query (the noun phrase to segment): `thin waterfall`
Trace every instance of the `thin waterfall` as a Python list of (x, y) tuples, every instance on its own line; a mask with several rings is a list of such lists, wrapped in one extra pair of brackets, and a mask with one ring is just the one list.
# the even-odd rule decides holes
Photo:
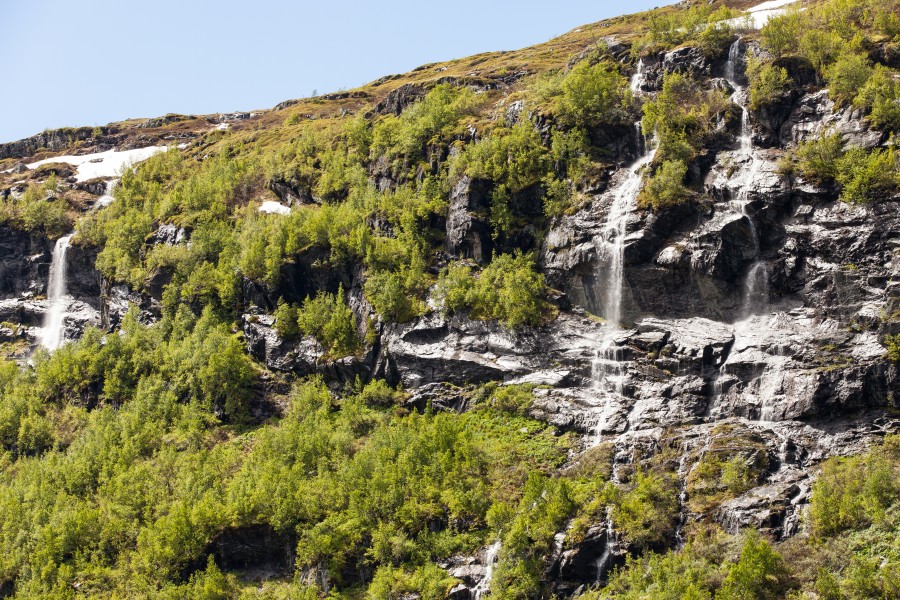
[(66, 255), (73, 233), (58, 239), (53, 249), (47, 292), (47, 299), (48, 309), (46, 313), (41, 339), (41, 343), (47, 350), (52, 351), (59, 347), (64, 341), (65, 320), (69, 306), (69, 298), (66, 294)]
[[(731, 209), (748, 217), (755, 250), (758, 256), (760, 249), (759, 236), (754, 222), (748, 210), (750, 200), (749, 191), (759, 171), (760, 162), (753, 147), (752, 133), (745, 89), (738, 80), (740, 67), (744, 61), (740, 37), (730, 47), (725, 68), (725, 77), (735, 90), (730, 99), (742, 109), (739, 143), (739, 156), (742, 165), (735, 179), (735, 199), (730, 203)], [(743, 288), (743, 298), (739, 320), (743, 320), (765, 311), (768, 304), (768, 268), (764, 261), (758, 259), (747, 272)]]
[(104, 194), (96, 200), (92, 208), (95, 210), (105, 207), (111, 204), (114, 200), (113, 192), (119, 181), (118, 179), (111, 179), (106, 182)]
[[(752, 130), (745, 89), (738, 80), (740, 69), (744, 61), (740, 38), (730, 47), (725, 68), (725, 77), (735, 90), (731, 97), (732, 101), (740, 107), (742, 112), (738, 151), (736, 156), (741, 166), (732, 180), (733, 197), (728, 206), (732, 212), (744, 215), (748, 220), (756, 259), (747, 270), (742, 286), (740, 307), (734, 323), (735, 342), (731, 348), (738, 348), (740, 340), (746, 338), (752, 328), (760, 326), (754, 322), (754, 317), (766, 313), (769, 305), (768, 265), (760, 256), (760, 243), (758, 231), (749, 210), (751, 188), (757, 176), (762, 161), (758, 157), (752, 143)], [(728, 357), (712, 377), (712, 400), (709, 411), (711, 417), (719, 416), (719, 401), (723, 393), (722, 379), (727, 369)]]
[(499, 540), (488, 546), (485, 552), (485, 570), (483, 578), (477, 584), (473, 590), (473, 596), (474, 600), (481, 600), (484, 595), (489, 592), (495, 563), (499, 554), (501, 547), (501, 543)]
[[(593, 361), (592, 372), (595, 388), (606, 388), (606, 405), (595, 429), (594, 442), (599, 443), (610, 409), (610, 394), (621, 397), (624, 393), (625, 373), (615, 339), (623, 324), (624, 258), (628, 217), (637, 208), (637, 198), (643, 184), (643, 168), (653, 160), (655, 148), (644, 142), (641, 132), (641, 124), (639, 120), (634, 124), (637, 135), (640, 157), (625, 170), (624, 177), (608, 192), (611, 202), (601, 232), (598, 248), (603, 268), (600, 279), (602, 305), (601, 314), (607, 323), (601, 343)], [(629, 87), (635, 92), (639, 91), (644, 77), (643, 62), (639, 61)]]

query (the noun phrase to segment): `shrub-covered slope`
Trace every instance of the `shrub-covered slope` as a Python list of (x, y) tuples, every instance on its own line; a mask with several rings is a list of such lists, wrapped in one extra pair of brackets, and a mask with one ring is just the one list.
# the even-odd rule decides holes
[[(0, 147), (0, 412), (0, 597), (59, 598), (496, 598), (890, 598), (900, 596), (900, 448), (898, 424), (900, 173), (893, 135), (900, 126), (900, 4), (893, 0), (825, 0), (794, 5), (746, 2), (685, 3), (582, 27), (543, 45), (429, 65), (352, 90), (285, 102), (270, 110), (198, 117), (175, 115), (102, 127), (53, 131)], [(156, 145), (171, 145), (115, 178), (81, 181), (75, 167), (52, 157)], [(37, 344), (53, 310), (62, 310), (65, 345), (50, 353)], [(54, 260), (64, 267), (66, 295), (57, 299), (49, 282)]]

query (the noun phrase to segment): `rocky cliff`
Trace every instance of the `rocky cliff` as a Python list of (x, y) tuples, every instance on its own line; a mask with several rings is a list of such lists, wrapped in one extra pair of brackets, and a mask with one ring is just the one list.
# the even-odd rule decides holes
[[(514, 219), (530, 224), (513, 237), (498, 237), (489, 218), (491, 182), (463, 175), (450, 183), (446, 217), (434, 223), (446, 241), (444, 262), (451, 258), (487, 263), (495, 251), (534, 250), (539, 268), (552, 288), (557, 317), (545, 325), (512, 330), (500, 324), (434, 310), (403, 324), (380, 319), (362, 291), (366, 276), (358, 264), (342, 269), (323, 267), (323, 257), (310, 248), (284, 268), (276, 288), (244, 281), (239, 322), (248, 352), (277, 379), (321, 374), (335, 390), (358, 379), (382, 378), (408, 392), (407, 408), (465, 412), (474, 389), (485, 382), (536, 385), (529, 416), (580, 436), (579, 452), (604, 444), (612, 453), (613, 479), (626, 476), (652, 457), (670, 462), (679, 488), (679, 523), (670, 545), (677, 545), (685, 528), (712, 521), (733, 534), (749, 526), (782, 540), (797, 533), (819, 463), (830, 456), (858, 454), (900, 425), (896, 412), (900, 381), (897, 364), (886, 359), (885, 337), (899, 333), (900, 196), (854, 205), (841, 201), (836, 186), (809, 181), (779, 164), (796, 145), (835, 130), (845, 143), (873, 149), (889, 143), (887, 134), (872, 128), (860, 109), (838, 106), (804, 64), (787, 64), (794, 86), (766, 110), (747, 110), (739, 93), (732, 96), (734, 115), (745, 109), (747, 121), (723, 118), (703, 156), (689, 167), (696, 195), (691, 202), (654, 210), (632, 206), (618, 216), (621, 191), (636, 161), (654, 145), (625, 125), (598, 142), (611, 157), (605, 172), (577, 210), (543, 219), (540, 185), (516, 193)], [(67, 334), (73, 339), (87, 322), (114, 330), (131, 303), (139, 304), (144, 322), (157, 320), (172, 272), (160, 267), (141, 291), (105, 279), (94, 268), (98, 247), (74, 246), (68, 254), (69, 292), (82, 308), (71, 312)], [(740, 93), (746, 57), (765, 53), (754, 39), (734, 41), (735, 50), (711, 57), (692, 46), (643, 55), (639, 74), (625, 43), (612, 39), (604, 42), (629, 72), (638, 95), (653, 98), (670, 72), (691, 73), (708, 88)], [(0, 231), (0, 320), (34, 327), (40, 325), (53, 241), (4, 226)], [(285, 339), (278, 335), (272, 314), (280, 299), (294, 301), (344, 288), (359, 328), (368, 332), (367, 349), (354, 357), (325, 361), (326, 350), (314, 338)], [(562, 595), (603, 580), (630, 550), (597, 521), (578, 545), (557, 549), (545, 575)], [(695, 470), (716, 453), (745, 461), (752, 477), (735, 495), (704, 505)], [(474, 557), (457, 557), (443, 566), (461, 582), (454, 597), (480, 597), (480, 585), (493, 560), (489, 549)], [(66, 140), (41, 136), (0, 148), (0, 156), (23, 160), (39, 147), (62, 151)], [(406, 84), (385, 97), (375, 112), (399, 114), (423, 95), (423, 88)], [(191, 231), (156, 222), (146, 247), (189, 245)], [(285, 203), (317, 203), (307, 191), (275, 178), (267, 184)], [(382, 187), (394, 185), (376, 159), (367, 174)], [(616, 242), (621, 251), (620, 288), (610, 290)], [(607, 313), (614, 292), (620, 307), (616, 320)], [(503, 117), (514, 121), (529, 117), (510, 109)], [(621, 239), (609, 234), (611, 223), (623, 229)], [(515, 84), (496, 80), (496, 90)]]

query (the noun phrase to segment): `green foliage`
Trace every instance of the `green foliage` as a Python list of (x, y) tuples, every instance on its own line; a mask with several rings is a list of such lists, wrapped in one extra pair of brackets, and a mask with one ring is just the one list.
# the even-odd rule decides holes
[(712, 433), (712, 440), (709, 446), (692, 469), (686, 482), (691, 510), (700, 513), (706, 512), (722, 502), (735, 497), (757, 485), (768, 464), (768, 460), (764, 442), (750, 430), (731, 425), (720, 425)]
[(626, 78), (620, 73), (616, 64), (610, 61), (603, 61), (593, 65), (586, 61), (581, 61), (574, 66), (561, 81), (560, 94), (557, 105), (557, 111), (562, 124), (567, 127), (592, 128), (607, 125), (624, 124), (632, 121), (632, 95)]
[(575, 507), (570, 497), (570, 488), (568, 482), (562, 479), (548, 479), (537, 474), (531, 474), (525, 484), (522, 498), (516, 511), (511, 506), (493, 507), (488, 519), (492, 528), (504, 531), (499, 558), (491, 583), (491, 595), (506, 599), (523, 599), (537, 597), (541, 590), (541, 578), (544, 568), (544, 558), (552, 549), (554, 536)]
[(885, 336), (884, 344), (887, 350), (887, 359), (893, 362), (900, 362), (900, 334), (893, 335)]
[(527, 121), (521, 121), (509, 129), (494, 130), (491, 135), (467, 146), (454, 163), (451, 169), (451, 176), (456, 172), (464, 172), (471, 177), (489, 179), (496, 182), (500, 182), (513, 192), (518, 192), (540, 181), (548, 167), (548, 158), (546, 149), (542, 146), (540, 136), (532, 124)]
[(731, 24), (724, 22), (738, 17), (739, 13), (725, 6), (714, 9), (700, 4), (669, 11), (651, 11), (648, 16), (648, 32), (634, 43), (632, 53), (658, 52), (684, 44), (696, 44), (709, 56), (714, 56), (722, 52), (731, 42), (734, 36)]
[(712, 133), (716, 115), (720, 114), (728, 108), (729, 102), (723, 91), (715, 90), (707, 90), (691, 77), (676, 72), (666, 75), (662, 89), (655, 99), (644, 104), (642, 126), (645, 135), (654, 135), (658, 146), (656, 161), (660, 162), (680, 160), (687, 163), (694, 159), (701, 150), (704, 142)]
[(716, 595), (716, 599), (731, 600), (744, 600), (755, 599), (764, 600), (782, 598), (789, 585), (788, 570), (782, 558), (766, 540), (760, 538), (758, 534), (751, 530), (744, 534), (744, 540), (739, 560), (732, 566), (719, 591)]
[(687, 172), (687, 165), (680, 160), (667, 160), (662, 163), (656, 172), (643, 187), (638, 198), (639, 207), (651, 207), (655, 212), (663, 208), (682, 204), (691, 197), (689, 190), (683, 185)]
[(469, 309), (471, 317), (481, 319), (496, 319), (512, 330), (527, 325), (535, 326), (545, 321), (552, 312), (550, 305), (544, 300), (547, 290), (542, 274), (535, 272), (532, 259), (520, 253), (512, 255), (505, 254), (495, 256), (491, 263), (476, 277), (464, 265), (451, 265), (442, 275), (437, 284), (436, 298), (445, 311), (457, 311)]
[(813, 529), (817, 536), (831, 537), (849, 529), (860, 529), (884, 519), (887, 510), (900, 496), (900, 446), (895, 436), (886, 440), (884, 446), (863, 456), (829, 459), (823, 463), (821, 472), (813, 485), (810, 514)]
[(56, 238), (61, 236), (71, 229), (71, 223), (67, 215), (68, 205), (65, 199), (61, 197), (61, 191), (53, 175), (42, 185), (29, 184), (19, 199), (12, 195), (0, 198), (0, 224), (8, 224), (15, 228), (25, 231), (41, 234), (52, 238)]
[(833, 64), (828, 67), (825, 72), (830, 91), (830, 95), (838, 106), (850, 103), (865, 84), (872, 73), (868, 60), (865, 56), (852, 52), (846, 52), (841, 54)]
[(473, 114), (479, 104), (478, 99), (470, 89), (446, 84), (439, 84), (430, 90), (422, 100), (409, 107), (398, 117), (390, 115), (377, 122), (373, 129), (370, 153), (374, 159), (384, 154), (391, 160), (403, 157), (412, 164), (424, 157), (427, 144), (439, 140), (446, 141), (457, 132), (461, 121), (467, 116)]
[(801, 12), (793, 7), (782, 14), (771, 16), (760, 32), (762, 46), (777, 56), (782, 56), (798, 51), (798, 41), (801, 37), (802, 29)]
[(791, 81), (786, 69), (761, 61), (753, 56), (748, 56), (746, 73), (749, 80), (749, 108), (755, 111), (780, 99), (789, 88)]
[(864, 85), (860, 88), (853, 101), (855, 106), (868, 112), (868, 118), (874, 127), (889, 131), (900, 131), (900, 80), (895, 72), (881, 65), (876, 65), (871, 75)]
[(898, 176), (900, 169), (893, 146), (887, 149), (879, 148), (868, 152), (861, 148), (852, 145), (836, 163), (837, 173), (836, 179), (842, 186), (841, 200), (852, 203), (864, 203), (869, 202), (894, 192), (900, 183)]
[(798, 146), (796, 153), (798, 161), (798, 169), (803, 176), (813, 181), (820, 182), (826, 182), (836, 180), (838, 173), (837, 162), (843, 153), (843, 141), (840, 133), (834, 132), (803, 143)]
[(301, 332), (305, 335), (314, 337), (326, 349), (326, 358), (339, 358), (357, 353), (362, 346), (356, 330), (355, 316), (347, 304), (342, 285), (336, 295), (320, 291), (316, 297), (307, 299), (297, 313), (297, 323)]
[(615, 526), (632, 548), (639, 550), (663, 546), (671, 539), (675, 532), (679, 506), (676, 486), (673, 479), (651, 472), (638, 471), (631, 482), (626, 486), (624, 491), (616, 495), (613, 505), (612, 519)]

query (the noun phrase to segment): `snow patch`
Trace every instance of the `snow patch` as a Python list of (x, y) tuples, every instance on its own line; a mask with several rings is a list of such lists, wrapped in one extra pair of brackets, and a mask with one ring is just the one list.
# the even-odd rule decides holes
[(259, 206), (258, 211), (260, 212), (272, 214), (289, 214), (291, 210), (290, 207), (283, 205), (278, 202), (274, 201), (265, 201)]
[(75, 156), (71, 155), (59, 156), (41, 160), (27, 165), (30, 170), (45, 164), (52, 163), (66, 163), (77, 167), (76, 180), (80, 182), (96, 178), (111, 178), (120, 175), (122, 170), (128, 166), (141, 162), (160, 152), (166, 151), (169, 146), (152, 146), (138, 149), (119, 151), (115, 150)]

